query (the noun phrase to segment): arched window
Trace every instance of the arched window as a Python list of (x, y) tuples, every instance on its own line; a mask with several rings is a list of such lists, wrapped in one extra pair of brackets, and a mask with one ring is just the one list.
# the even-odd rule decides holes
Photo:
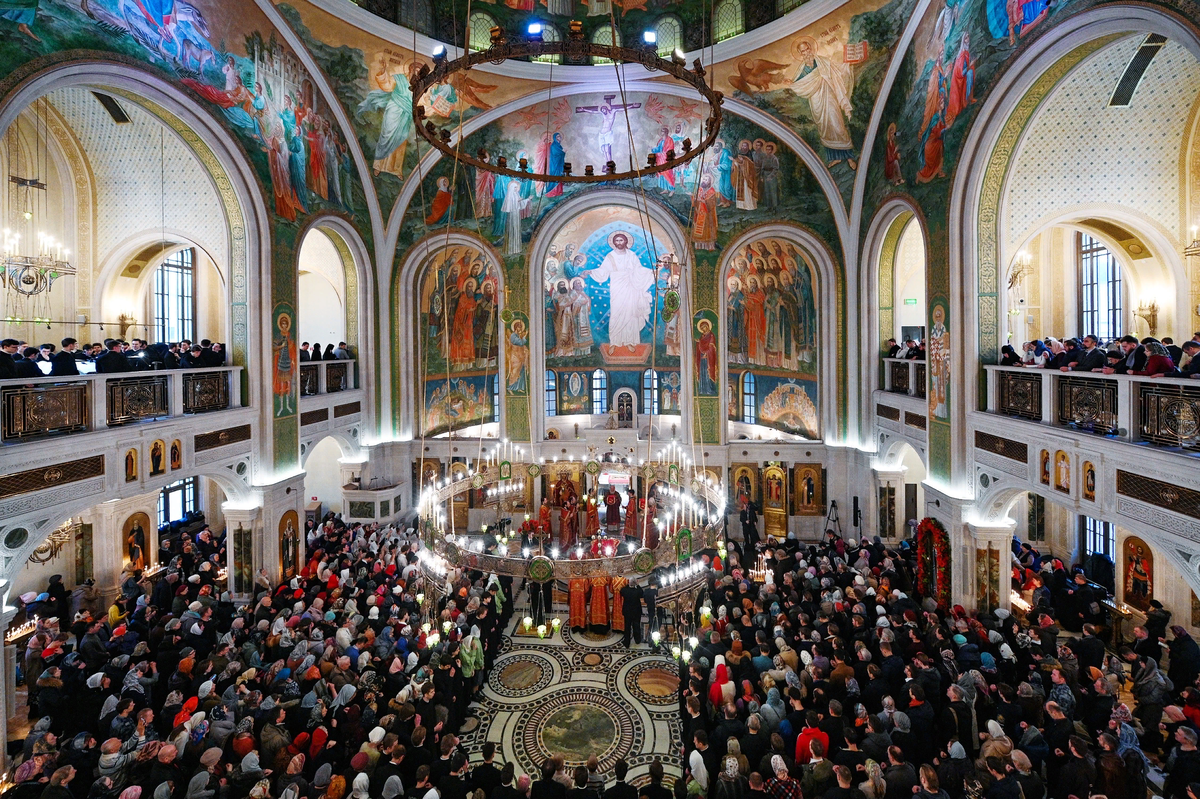
[(642, 405), (644, 413), (659, 414), (659, 376), (657, 370), (646, 370), (643, 374), (643, 401)]
[(547, 417), (557, 416), (557, 398), (556, 373), (552, 370), (545, 371), (545, 413)]
[(399, 7), (399, 16), (398, 23), (403, 26), (409, 27), (423, 34), (432, 35), (434, 31), (432, 4), (431, 0), (401, 0)]
[[(561, 35), (558, 30), (554, 25), (542, 22), (542, 38), (543, 42), (558, 42), (562, 40)], [(546, 63), (561, 63), (561, 55), (549, 55), (547, 54), (534, 57), (534, 61)]]
[(156, 340), (162, 342), (178, 342), (184, 339), (193, 340), (195, 336), (195, 249), (184, 248), (167, 257), (156, 270), (154, 276), (154, 305)]
[(749, 424), (756, 424), (757, 420), (756, 413), (756, 392), (755, 377), (752, 372), (744, 372), (742, 378), (742, 422)]
[[(611, 24), (606, 24), (598, 28), (592, 35), (592, 43), (596, 44), (617, 46), (621, 45), (619, 32), (615, 32)], [(595, 65), (613, 64), (613, 60), (594, 56), (591, 62)]]
[(776, 0), (776, 12), (777, 16), (781, 16), (797, 8), (803, 4), (806, 0)]
[(1077, 237), (1080, 295), (1080, 335), (1096, 335), (1102, 344), (1124, 334), (1122, 279), (1120, 264), (1115, 255), (1100, 241), (1084, 233), (1079, 233)]
[(469, 35), (468, 44), (471, 51), (487, 50), (491, 45), (491, 30), (496, 24), (492, 16), (484, 12), (473, 12), (469, 18)]
[(489, 377), (492, 402), (492, 416), (493, 420), (498, 422), (500, 418), (500, 400), (499, 381), (498, 376)]
[(199, 490), (198, 477), (189, 477), (175, 482), (164, 487), (160, 492), (158, 506), (158, 521), (160, 527), (183, 518), (187, 513), (199, 510)]
[(592, 409), (592, 414), (607, 414), (608, 408), (607, 373), (601, 369), (596, 369), (591, 376), (591, 387)]
[(720, 0), (713, 10), (713, 41), (718, 42), (743, 33), (745, 29), (743, 6), (741, 0)]
[(667, 15), (658, 19), (655, 25), (657, 51), (660, 56), (666, 58), (677, 48), (683, 49), (683, 33), (682, 24), (678, 17)]

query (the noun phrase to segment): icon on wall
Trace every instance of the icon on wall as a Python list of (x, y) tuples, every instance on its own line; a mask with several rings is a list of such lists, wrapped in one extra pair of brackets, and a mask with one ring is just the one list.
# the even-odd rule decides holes
[(136, 482), (138, 478), (138, 449), (132, 448), (125, 453), (125, 482)]

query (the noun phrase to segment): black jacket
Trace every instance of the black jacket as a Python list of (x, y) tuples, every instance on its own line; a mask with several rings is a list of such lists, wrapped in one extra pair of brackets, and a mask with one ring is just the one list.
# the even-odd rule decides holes
[(37, 365), (36, 360), (23, 358), (15, 362), (16, 376), (20, 378), (36, 378), (45, 376)]
[(1080, 351), (1078, 357), (1078, 362), (1071, 369), (1075, 371), (1089, 372), (1095, 369), (1100, 369), (1106, 366), (1106, 352), (1098, 347), (1088, 351)]
[(74, 353), (65, 350), (61, 350), (55, 354), (52, 358), (51, 376), (72, 376), (79, 375), (79, 371)]
[(110, 350), (96, 359), (96, 369), (97, 373), (122, 373), (132, 371), (132, 367), (127, 357), (121, 352)]

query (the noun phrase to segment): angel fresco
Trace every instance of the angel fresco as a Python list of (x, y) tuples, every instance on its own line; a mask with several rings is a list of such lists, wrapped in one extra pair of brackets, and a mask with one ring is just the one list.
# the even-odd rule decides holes
[(419, 63), (414, 60), (406, 66), (382, 53), (377, 56), (370, 80), (373, 87), (368, 93), (366, 99), (357, 107), (357, 113), (360, 117), (368, 111), (382, 111), (380, 132), (375, 145), (372, 167), (373, 173), (377, 176), (385, 172), (403, 178), (403, 164), (408, 142), (413, 133), (413, 101), (409, 80), (419, 68)]

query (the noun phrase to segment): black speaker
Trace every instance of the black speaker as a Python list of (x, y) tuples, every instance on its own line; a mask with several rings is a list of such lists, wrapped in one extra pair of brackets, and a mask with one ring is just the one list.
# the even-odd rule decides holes
[(861, 513), (859, 505), (859, 498), (857, 495), (853, 497), (852, 518), (854, 526), (858, 528), (861, 524)]

